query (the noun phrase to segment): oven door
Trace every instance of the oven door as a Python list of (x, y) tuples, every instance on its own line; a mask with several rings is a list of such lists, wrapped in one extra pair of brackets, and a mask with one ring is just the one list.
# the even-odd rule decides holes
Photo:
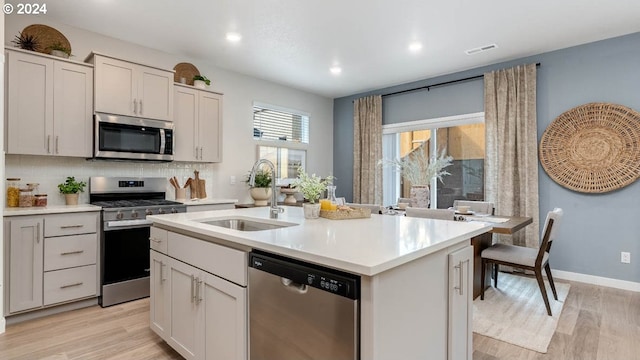
[(150, 230), (148, 226), (129, 228), (120, 228), (112, 230), (105, 229), (102, 234), (102, 283), (101, 306), (108, 306), (149, 296), (150, 249), (149, 242)]
[(173, 161), (173, 123), (162, 121), (96, 113), (95, 143), (94, 156), (98, 158), (107, 158), (162, 161)]

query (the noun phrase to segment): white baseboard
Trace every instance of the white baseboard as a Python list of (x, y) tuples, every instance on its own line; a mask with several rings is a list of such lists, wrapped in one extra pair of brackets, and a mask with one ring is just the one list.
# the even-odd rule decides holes
[(637, 292), (640, 292), (640, 283), (596, 276), (552, 269), (552, 274), (554, 278), (580, 282), (585, 283), (602, 286)]

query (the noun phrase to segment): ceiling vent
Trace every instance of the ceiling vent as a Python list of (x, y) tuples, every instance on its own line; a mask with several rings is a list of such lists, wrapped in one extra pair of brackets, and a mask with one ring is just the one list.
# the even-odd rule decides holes
[(491, 44), (472, 49), (467, 50), (464, 52), (468, 55), (471, 55), (486, 51), (495, 49), (498, 47), (497, 44)]

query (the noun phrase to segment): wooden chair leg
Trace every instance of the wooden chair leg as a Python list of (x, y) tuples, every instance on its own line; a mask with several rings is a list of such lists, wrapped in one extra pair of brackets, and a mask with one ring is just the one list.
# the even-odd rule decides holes
[(545, 271), (551, 287), (553, 295), (555, 300), (558, 300), (558, 298), (551, 271), (549, 264), (547, 263), (545, 266)]
[(552, 317), (552, 315), (549, 302), (547, 295), (545, 286), (544, 281), (542, 275), (542, 269), (536, 269), (535, 272), (536, 279), (538, 283), (547, 311), (548, 315)]
[(493, 266), (494, 285), (495, 288), (498, 288), (498, 273), (499, 265), (496, 263), (494, 263)]
[(484, 300), (485, 282), (485, 274), (487, 262), (483, 259), (481, 261), (481, 292), (480, 296), (481, 300)]

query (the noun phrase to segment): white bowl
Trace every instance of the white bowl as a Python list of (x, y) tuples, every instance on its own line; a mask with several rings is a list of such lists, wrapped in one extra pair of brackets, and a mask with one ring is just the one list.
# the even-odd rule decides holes
[(461, 213), (465, 214), (469, 212), (470, 208), (470, 206), (457, 206), (456, 209), (459, 213)]

